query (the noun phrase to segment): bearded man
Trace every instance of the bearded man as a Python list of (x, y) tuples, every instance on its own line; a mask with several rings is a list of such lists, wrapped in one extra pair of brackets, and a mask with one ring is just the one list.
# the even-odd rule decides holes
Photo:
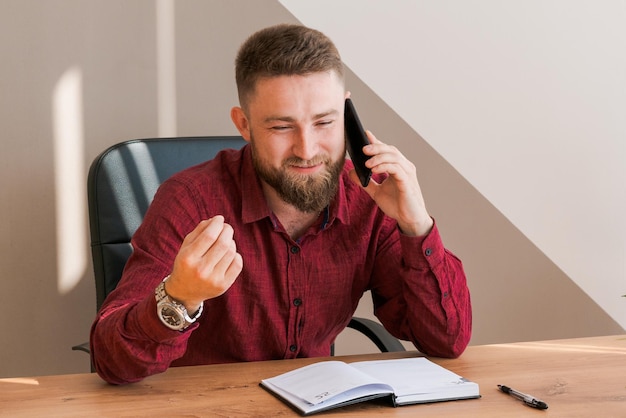
[[(345, 89), (343, 64), (334, 43), (319, 31), (297, 25), (278, 25), (254, 33), (240, 48), (236, 62), (236, 77), (240, 106), (231, 109), (231, 120), (248, 144), (240, 150), (224, 150), (211, 160), (175, 175), (162, 184), (132, 241), (133, 251), (118, 286), (106, 299), (93, 324), (90, 341), (93, 363), (101, 378), (113, 384), (134, 382), (173, 366), (323, 356), (328, 356), (337, 335), (347, 326), (364, 292), (371, 291), (376, 315), (390, 333), (413, 344), (425, 354), (454, 358), (465, 350), (471, 335), (471, 302), (461, 262), (444, 247), (436, 225), (426, 209), (413, 164), (394, 147), (384, 143), (368, 132), (370, 143), (363, 149), (374, 177), (367, 187), (362, 187), (350, 161), (345, 159), (344, 102), (349, 95)], [(164, 299), (184, 309), (181, 319), (160, 311)]]

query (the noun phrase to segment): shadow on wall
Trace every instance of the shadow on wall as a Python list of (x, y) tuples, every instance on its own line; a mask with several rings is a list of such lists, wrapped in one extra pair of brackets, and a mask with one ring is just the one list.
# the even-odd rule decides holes
[[(436, 220), (446, 246), (463, 261), (472, 297), (474, 324), (471, 344), (479, 344), (618, 334), (625, 330), (603, 310), (499, 211), (390, 108), (352, 72), (347, 71), (348, 88), (359, 107), (360, 116), (365, 128), (370, 130), (381, 140), (397, 146), (416, 166), (421, 187), (430, 213)], [(370, 300), (364, 299), (360, 307), (371, 317), (373, 309)]]

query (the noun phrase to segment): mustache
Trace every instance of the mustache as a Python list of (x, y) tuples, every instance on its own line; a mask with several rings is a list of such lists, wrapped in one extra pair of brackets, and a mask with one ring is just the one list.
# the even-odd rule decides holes
[(329, 164), (331, 159), (327, 156), (322, 155), (318, 155), (313, 158), (308, 160), (302, 159), (298, 157), (293, 156), (288, 158), (283, 161), (283, 165), (286, 166), (309, 167), (312, 167), (321, 164)]

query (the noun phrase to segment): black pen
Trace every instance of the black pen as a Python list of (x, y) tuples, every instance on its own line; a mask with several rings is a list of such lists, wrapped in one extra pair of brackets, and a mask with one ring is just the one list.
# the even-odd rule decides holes
[(533, 396), (522, 393), (504, 385), (497, 385), (499, 389), (503, 392), (512, 396), (522, 401), (527, 405), (534, 408), (543, 410), (548, 409), (548, 405), (544, 402), (533, 397)]

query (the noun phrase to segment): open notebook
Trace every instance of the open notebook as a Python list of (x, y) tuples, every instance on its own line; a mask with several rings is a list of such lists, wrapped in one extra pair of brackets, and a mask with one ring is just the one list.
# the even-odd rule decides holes
[(480, 397), (478, 385), (423, 357), (347, 363), (337, 361), (325, 361), (306, 366), (262, 381), (260, 385), (296, 409), (304, 416), (334, 408), (382, 397), (389, 397), (394, 406), (412, 404), (476, 398)]

